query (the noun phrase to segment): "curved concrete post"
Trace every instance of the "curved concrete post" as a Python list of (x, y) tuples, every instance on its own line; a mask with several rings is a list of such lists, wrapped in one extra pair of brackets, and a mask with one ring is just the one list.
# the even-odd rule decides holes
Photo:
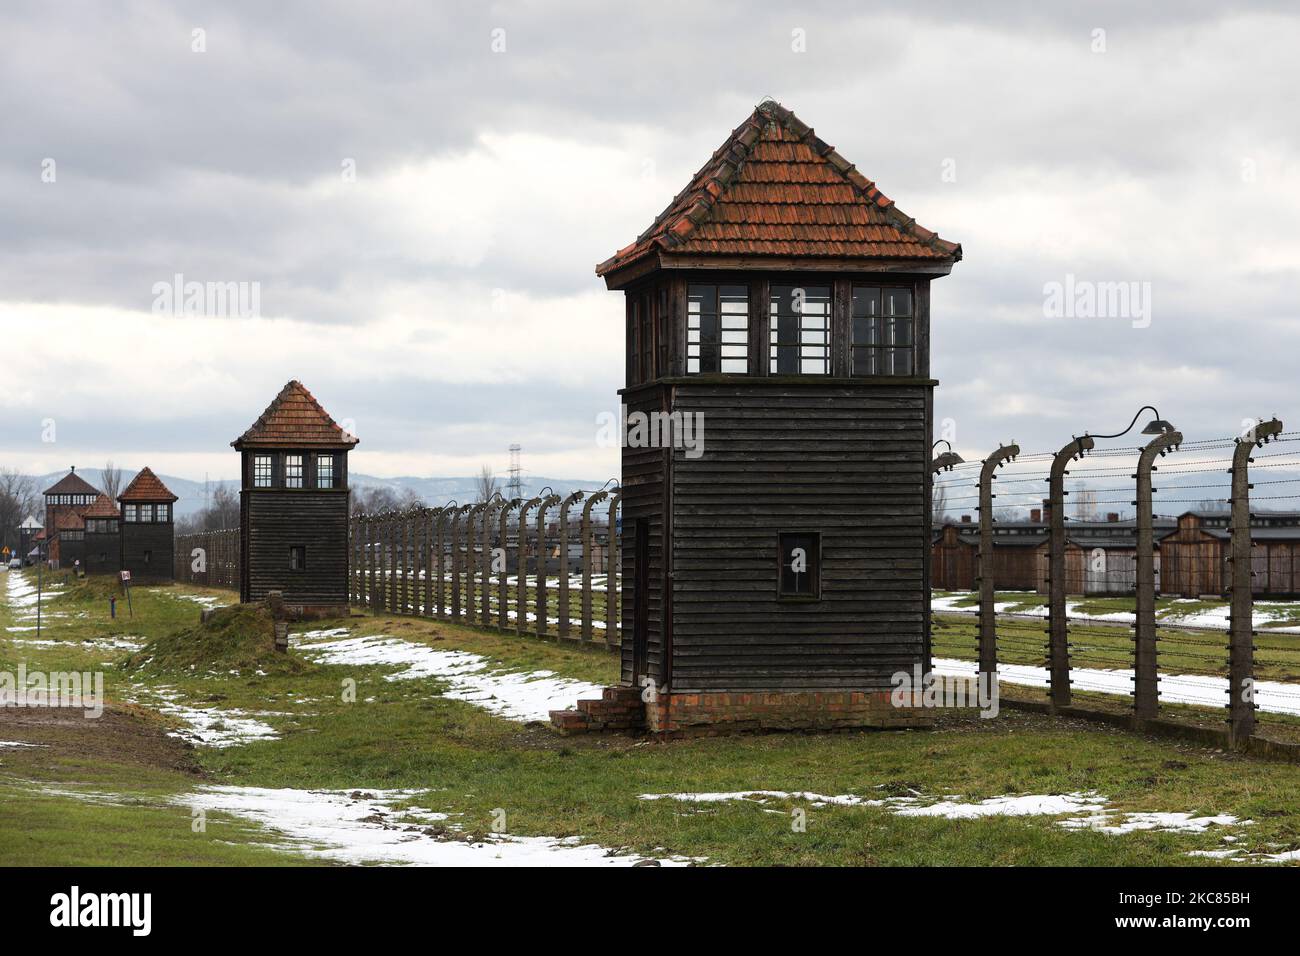
[(559, 495), (551, 494), (544, 497), (538, 506), (536, 522), (537, 528), (537, 584), (535, 594), (535, 615), (536, 619), (535, 634), (540, 638), (545, 637), (548, 627), (549, 617), (547, 601), (546, 546), (546, 512), (548, 508), (559, 503), (561, 499)]
[(620, 557), (619, 550), (619, 535), (617, 531), (617, 512), (621, 497), (621, 490), (610, 495), (608, 517), (608, 532), (606, 602), (606, 645), (612, 647), (619, 641), (619, 598), (618, 577)]
[(601, 490), (594, 493), (588, 498), (583, 508), (581, 524), (581, 538), (583, 543), (581, 602), (581, 640), (588, 643), (593, 639), (592, 608), (592, 571), (594, 543), (591, 525), (591, 513), (594, 506), (609, 496), (609, 492)]
[(570, 507), (584, 497), (584, 491), (575, 491), (564, 499), (560, 505), (558, 524), (559, 548), (558, 623), (557, 637), (562, 639), (567, 637), (570, 629), (569, 614), (569, 565), (568, 542), (568, 512)]
[(1154, 438), (1141, 452), (1136, 473), (1136, 569), (1134, 669), (1135, 673), (1134, 712), (1138, 718), (1154, 718), (1158, 711), (1158, 653), (1155, 620), (1155, 598), (1152, 481), (1151, 475), (1155, 459), (1181, 444), (1183, 437), (1180, 432), (1171, 431)]
[(1055, 706), (1067, 706), (1071, 700), (1066, 593), (1065, 548), (1064, 478), (1068, 473), (1067, 467), (1071, 461), (1095, 447), (1095, 441), (1087, 435), (1074, 439), (1056, 454), (1050, 469), (1049, 486), (1049, 502), (1048, 607), (1049, 627), (1048, 660), (1050, 701)]
[(521, 637), (527, 629), (527, 610), (528, 606), (526, 590), (527, 550), (527, 514), (530, 509), (538, 505), (543, 499), (538, 496), (521, 503), (518, 519), (517, 550), (516, 595), (515, 605), (516, 609), (515, 630)]
[(508, 553), (508, 522), (510, 510), (520, 507), (521, 499), (513, 498), (508, 501), (504, 502), (500, 510), (499, 519), (499, 539), (501, 552), (503, 557), (502, 568), (498, 577), (498, 628), (503, 631), (509, 629), (509, 604), (508, 561), (504, 560)]
[(450, 531), (451, 557), (451, 619), (457, 622), (461, 621), (462, 607), (462, 586), (461, 573), (463, 564), (460, 548), (460, 526), (461, 518), (467, 515), (473, 505), (466, 505), (454, 509), (451, 514)]
[(990, 675), (990, 680), (995, 679), (997, 672), (997, 644), (995, 606), (995, 581), (993, 551), (993, 494), (991, 488), (997, 469), (1020, 454), (1019, 445), (1013, 443), (1000, 447), (983, 462), (978, 482), (979, 504), (979, 547), (977, 559), (977, 583), (979, 590), (978, 629), (978, 673)]
[(368, 566), (369, 581), (368, 586), (368, 605), (373, 613), (379, 609), (379, 598), (377, 585), (379, 572), (381, 521), (378, 514), (368, 515), (367, 530)]
[(498, 492), (494, 492), (482, 511), (480, 568), (481, 586), (480, 622), (484, 627), (491, 625), (491, 585), (492, 551), (491, 545), (494, 514), (501, 508), (504, 501)]
[(407, 511), (402, 513), (399, 520), (400, 576), (401, 588), (398, 612), (405, 615), (410, 613), (409, 596), (411, 529), (413, 517), (413, 511)]
[(446, 583), (447, 563), (445, 525), (456, 508), (454, 503), (438, 509), (434, 512), (436, 582), (435, 596), (436, 618), (447, 619)]
[(1230, 564), (1231, 575), (1229, 629), (1229, 726), (1230, 742), (1234, 747), (1243, 746), (1254, 730), (1255, 720), (1253, 651), (1254, 647), (1251, 535), (1248, 468), (1254, 448), (1263, 446), (1282, 431), (1282, 423), (1275, 418), (1256, 425), (1248, 435), (1236, 438), (1232, 468)]
[(469, 506), (465, 526), (466, 553), (464, 566), (466, 582), (465, 623), (473, 624), (476, 618), (476, 589), (478, 593), (478, 601), (486, 601), (486, 581), (482, 590), (476, 588), (476, 579), (482, 566), (480, 561), (476, 561), (474, 548), (476, 538), (481, 538), (481, 534), (475, 535), (475, 519), (490, 509), (490, 501)]

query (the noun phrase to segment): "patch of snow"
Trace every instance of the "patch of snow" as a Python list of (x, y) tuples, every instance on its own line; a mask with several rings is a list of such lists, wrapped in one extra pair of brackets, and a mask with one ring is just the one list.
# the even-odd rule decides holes
[[(179, 693), (172, 688), (164, 686), (145, 688), (137, 686), (137, 690), (156, 697), (157, 701), (145, 701), (165, 715), (177, 718), (185, 724), (184, 729), (168, 732), (171, 736), (218, 749), (241, 745), (256, 740), (278, 739), (279, 735), (274, 728), (242, 710), (195, 707), (181, 702)], [(267, 716), (271, 714), (263, 713), (257, 716)]]
[[(1166, 702), (1223, 708), (1228, 696), (1228, 679), (1202, 675), (1160, 674), (1158, 690), (1159, 699)], [(1073, 667), (1070, 674), (1073, 688), (1079, 690), (1131, 696), (1133, 671)], [(1255, 701), (1259, 710), (1274, 713), (1300, 715), (1300, 684), (1258, 680), (1255, 684)], [(1049, 682), (1049, 673), (1046, 668), (1029, 665), (998, 664), (999, 680), (1012, 684), (1046, 688)], [(933, 671), (940, 676), (969, 676), (974, 674), (976, 663), (969, 661), (935, 658)]]
[(1105, 798), (1090, 793), (1073, 793), (1058, 795), (1026, 795), (994, 797), (971, 803), (951, 799), (928, 805), (896, 807), (892, 811), (900, 816), (936, 816), (948, 819), (968, 819), (991, 816), (1055, 815), (1081, 811), (1105, 803)]
[(1060, 825), (1069, 829), (1090, 829), (1111, 834), (1124, 834), (1142, 831), (1157, 831), (1179, 833), (1201, 833), (1211, 826), (1249, 825), (1252, 821), (1242, 821), (1230, 814), (1215, 815), (1198, 817), (1186, 812), (1137, 812), (1117, 814), (1103, 810), (1087, 816), (1060, 821)]
[(0, 740), (0, 749), (35, 748), (46, 747), (47, 745), (43, 744), (12, 741), (4, 741)]
[[(444, 696), (478, 705), (499, 716), (516, 721), (545, 721), (551, 710), (565, 709), (581, 698), (600, 697), (603, 686), (559, 676), (548, 670), (525, 672), (494, 672), (489, 669), (490, 662), (480, 655), (456, 650), (443, 650), (385, 635), (354, 637), (336, 640), (332, 632), (309, 632), (289, 637), (291, 644), (318, 663), (399, 667), (403, 669), (384, 678), (389, 681), (434, 677), (446, 680), (450, 686)], [(323, 640), (308, 640), (311, 633), (331, 635)]]
[(886, 801), (851, 795), (841, 795), (829, 796), (806, 791), (749, 790), (732, 792), (695, 792), (660, 794), (640, 794), (639, 799), (649, 801), (668, 799), (693, 803), (714, 803), (740, 801), (762, 803), (767, 799), (795, 799), (810, 802), (815, 808), (829, 805), (852, 806), (880, 806)]

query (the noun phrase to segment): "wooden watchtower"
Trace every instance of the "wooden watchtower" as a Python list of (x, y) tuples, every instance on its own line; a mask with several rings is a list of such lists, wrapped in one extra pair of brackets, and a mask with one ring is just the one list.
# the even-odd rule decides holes
[(131, 572), (133, 580), (161, 582), (175, 580), (174, 504), (178, 499), (148, 467), (144, 467), (118, 496), (121, 512), (121, 568)]
[(768, 100), (746, 118), (643, 234), (596, 269), (609, 288), (625, 292), (627, 434), (622, 454), (624, 586), (622, 676), (625, 686), (654, 682), (658, 701), (647, 713), (651, 731), (676, 733), (706, 726), (783, 727), (906, 724), (917, 717), (888, 705), (891, 675), (926, 663), (933, 381), (930, 377), (930, 281), (949, 273), (962, 251), (901, 212), (871, 181), (788, 110)]
[(290, 381), (256, 422), (231, 445), (242, 454), (241, 529), (241, 603), (262, 601), (270, 591), (280, 591), (290, 612), (301, 617), (331, 616), (348, 613), (349, 519), (348, 453), (359, 441), (337, 425), (299, 381)]

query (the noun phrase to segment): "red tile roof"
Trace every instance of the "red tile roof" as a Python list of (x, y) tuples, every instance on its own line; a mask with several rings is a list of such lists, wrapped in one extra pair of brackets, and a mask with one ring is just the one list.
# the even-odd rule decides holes
[(293, 380), (288, 383), (254, 425), (232, 444), (236, 449), (245, 446), (292, 447), (307, 445), (326, 445), (338, 447), (349, 447), (358, 443), (358, 439), (343, 431), (323, 409), (312, 395), (300, 382)]
[(120, 512), (112, 500), (105, 494), (100, 494), (91, 505), (81, 510), (80, 514), (82, 518), (120, 518)]
[(920, 259), (952, 263), (961, 259), (961, 245), (941, 239), (900, 211), (876, 186), (791, 112), (773, 101), (765, 101), (725, 142), (670, 205), (638, 239), (595, 268), (602, 276), (660, 251), (683, 255), (725, 255), (878, 259)]
[(178, 499), (149, 468), (145, 467), (139, 472), (119, 495), (118, 500), (122, 502), (132, 501), (157, 502), (174, 502)]
[(75, 473), (75, 468), (54, 485), (41, 494), (46, 495), (96, 495), (100, 494), (99, 490), (88, 483)]

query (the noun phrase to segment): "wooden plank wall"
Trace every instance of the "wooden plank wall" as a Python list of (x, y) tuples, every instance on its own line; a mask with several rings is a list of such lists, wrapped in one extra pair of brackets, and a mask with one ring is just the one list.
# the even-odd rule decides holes
[[(241, 545), (239, 529), (226, 529), (176, 536), (173, 561), (174, 577), (177, 582), (234, 590), (239, 590)], [(204, 549), (206, 571), (196, 573), (194, 553), (195, 549)], [(167, 524), (168, 533), (173, 526)], [(127, 550), (127, 561), (131, 560)]]
[[(921, 661), (928, 609), (927, 554), (930, 544), (927, 484), (930, 444), (926, 405), (928, 384), (916, 382), (847, 384), (794, 383), (770, 378), (760, 383), (676, 384), (673, 409), (704, 415), (706, 455), (690, 460), (682, 449), (673, 450), (673, 641), (672, 686), (675, 692), (764, 690), (888, 689), (891, 674)], [(813, 603), (777, 599), (778, 535), (782, 531), (821, 533), (822, 598)]]

